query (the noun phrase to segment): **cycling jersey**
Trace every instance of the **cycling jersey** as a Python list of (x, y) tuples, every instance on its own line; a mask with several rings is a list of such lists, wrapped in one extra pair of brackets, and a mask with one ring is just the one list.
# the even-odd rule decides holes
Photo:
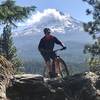
[(55, 44), (61, 45), (63, 48), (63, 45), (61, 41), (60, 41), (55, 37), (51, 35), (47, 35), (49, 36), (44, 36), (40, 41), (38, 48), (41, 52), (43, 50), (49, 52), (49, 51), (53, 51), (54, 45)]
[(53, 60), (58, 57), (57, 56), (55, 53), (54, 51), (53, 53), (54, 44), (57, 44), (62, 46), (63, 48), (63, 45), (61, 41), (60, 41), (55, 37), (51, 35), (47, 35), (49, 36), (44, 36), (40, 41), (38, 48), (41, 54), (46, 62), (49, 61), (51, 60), (49, 59), (53, 59)]

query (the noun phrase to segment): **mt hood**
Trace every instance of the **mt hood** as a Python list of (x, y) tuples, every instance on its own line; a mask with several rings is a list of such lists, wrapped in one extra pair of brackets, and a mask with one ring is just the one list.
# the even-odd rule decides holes
[(65, 14), (55, 9), (47, 9), (42, 12), (38, 12), (40, 11), (35, 12), (30, 18), (23, 23), (18, 23), (18, 27), (19, 26), (15, 32), (14, 32), (16, 36), (22, 35), (20, 36), (34, 34), (38, 33), (37, 34), (41, 32), (45, 27), (50, 27), (48, 28), (52, 29), (52, 32), (62, 33), (66, 33), (66, 31), (79, 30), (83, 29), (82, 28), (82, 22), (79, 21), (70, 16), (70, 14)]

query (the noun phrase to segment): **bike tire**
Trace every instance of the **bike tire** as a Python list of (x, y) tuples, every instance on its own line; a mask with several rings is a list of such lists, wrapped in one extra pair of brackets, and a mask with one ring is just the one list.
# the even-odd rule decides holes
[(68, 66), (66, 65), (65, 61), (61, 58), (59, 58), (60, 68), (59, 67), (61, 77), (64, 78), (68, 76), (69, 76)]

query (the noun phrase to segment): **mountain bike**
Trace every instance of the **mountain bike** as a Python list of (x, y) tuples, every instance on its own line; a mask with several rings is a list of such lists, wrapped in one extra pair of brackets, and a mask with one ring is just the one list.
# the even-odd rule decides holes
[[(58, 78), (60, 76), (62, 78), (67, 77), (65, 76), (69, 76), (69, 74), (68, 67), (63, 59), (59, 56), (56, 57), (56, 58), (59, 63), (58, 69), (59, 71), (58, 75), (59, 74)], [(51, 67), (52, 70), (53, 78), (57, 77), (56, 76), (56, 67), (55, 62), (56, 61), (52, 60), (52, 67), (51, 65), (52, 69)], [(47, 66), (46, 68), (45, 66), (43, 74), (44, 77), (48, 77), (48, 75), (46, 74), (48, 74), (47, 70)], [(53, 51), (56, 55), (58, 51), (60, 51), (65, 50), (62, 48), (61, 49), (57, 49)]]

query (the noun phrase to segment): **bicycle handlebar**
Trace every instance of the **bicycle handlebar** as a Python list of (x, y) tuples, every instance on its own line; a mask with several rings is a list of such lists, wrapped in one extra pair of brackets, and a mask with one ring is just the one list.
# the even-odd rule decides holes
[(54, 52), (61, 51), (66, 49), (66, 47), (62, 47), (64, 48), (54, 50), (54, 51), (42, 49), (39, 51), (50, 52)]
[(64, 48), (54, 50), (53, 52), (61, 51), (66, 49), (66, 47), (62, 47)]

